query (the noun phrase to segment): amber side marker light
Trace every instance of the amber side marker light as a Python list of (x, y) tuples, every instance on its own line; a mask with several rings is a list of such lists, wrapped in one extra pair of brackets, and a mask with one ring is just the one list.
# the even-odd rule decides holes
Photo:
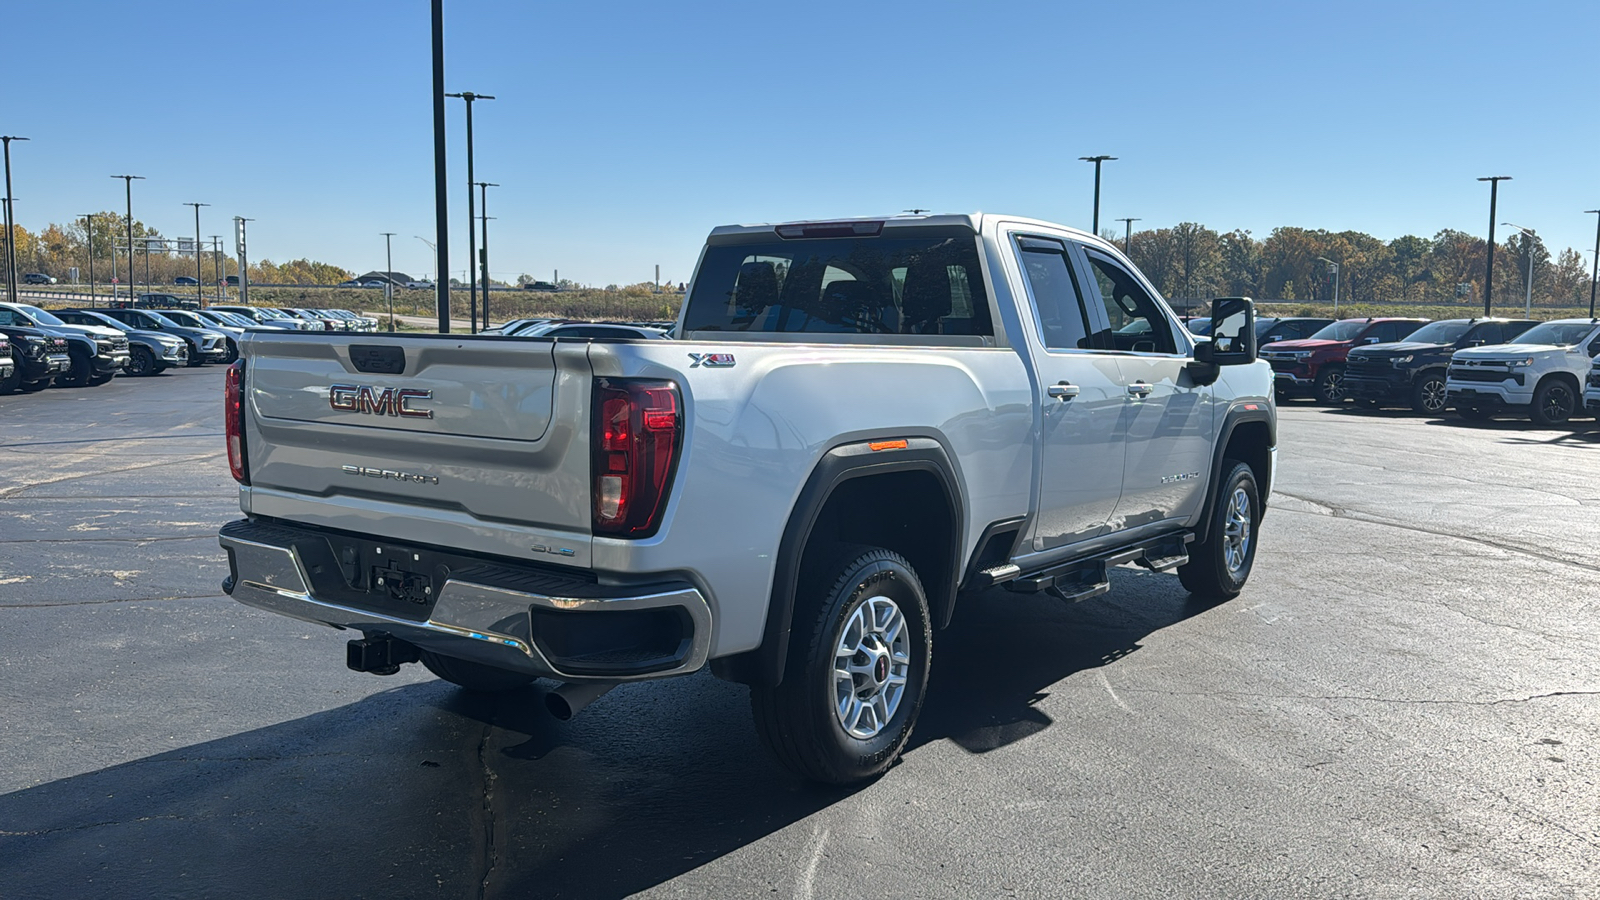
[(906, 449), (909, 443), (904, 439), (897, 439), (895, 440), (875, 441), (869, 442), (869, 449), (875, 452), (879, 451), (897, 449)]

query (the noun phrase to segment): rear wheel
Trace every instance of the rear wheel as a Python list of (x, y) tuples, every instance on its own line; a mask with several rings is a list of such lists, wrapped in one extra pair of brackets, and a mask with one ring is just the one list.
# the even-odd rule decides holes
[(1530, 410), (1530, 418), (1536, 424), (1546, 427), (1558, 426), (1565, 423), (1573, 414), (1577, 406), (1577, 394), (1569, 383), (1559, 378), (1554, 378), (1541, 383), (1536, 390)]
[(419, 655), (424, 666), (436, 676), (470, 691), (481, 693), (499, 693), (524, 687), (533, 681), (535, 676), (496, 668), (473, 662), (437, 654), (422, 649)]
[(154, 355), (148, 348), (141, 346), (131, 347), (129, 364), (124, 369), (125, 374), (132, 376), (147, 376), (153, 374), (157, 371)]
[(1213, 506), (1206, 540), (1191, 546), (1190, 562), (1178, 568), (1179, 580), (1192, 595), (1210, 600), (1230, 600), (1241, 592), (1250, 574), (1256, 549), (1256, 534), (1262, 511), (1255, 474), (1248, 464), (1228, 459), (1224, 466), (1225, 475)]
[(1448, 404), (1445, 376), (1440, 372), (1425, 373), (1419, 377), (1412, 390), (1411, 405), (1414, 411), (1420, 414), (1435, 415), (1444, 412)]
[(1317, 400), (1321, 403), (1327, 405), (1339, 405), (1347, 398), (1347, 392), (1344, 381), (1344, 371), (1342, 366), (1329, 366), (1323, 368), (1316, 377), (1313, 390)]
[(791, 642), (782, 681), (777, 687), (753, 687), (750, 700), (761, 741), (785, 767), (806, 779), (844, 785), (878, 777), (898, 759), (908, 740), (924, 700), (931, 653), (931, 629), (925, 593), (915, 572), (902, 556), (884, 549), (861, 545), (837, 545), (808, 566), (800, 579)]

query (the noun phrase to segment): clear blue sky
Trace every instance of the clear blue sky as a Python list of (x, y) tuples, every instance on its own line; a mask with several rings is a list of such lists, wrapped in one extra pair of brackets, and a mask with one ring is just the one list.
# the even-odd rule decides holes
[[(1278, 225), (1364, 230), (1384, 239), (1449, 227), (1484, 233), (1488, 191), (1474, 177), (1504, 173), (1499, 217), (1538, 229), (1552, 248), (1592, 248), (1600, 188), (1600, 116), (1596, 113), (1600, 3), (963, 3), (917, 2), (540, 3), (446, 2), (446, 89), (497, 95), (476, 107), (477, 178), (503, 184), (489, 193), (495, 277), (529, 273), (596, 283), (647, 281), (658, 262), (665, 280), (687, 280), (704, 233), (716, 224), (897, 212), (907, 207), (1017, 213), (1088, 227), (1093, 169), (1076, 157), (1106, 152), (1102, 220), (1137, 215), (1143, 228), (1191, 221), (1264, 235)], [(395, 268), (426, 273), (434, 225), (428, 5), (424, 0), (223, 3), (198, 6), (61, 1), (9, 5), (0, 131), (33, 138), (12, 148), (18, 220), (29, 228), (124, 204), (114, 173), (135, 173), (135, 216), (172, 235), (192, 230), (190, 199), (207, 202), (203, 232), (227, 234), (231, 216), (250, 215), (252, 258), (315, 258), (357, 270), (382, 267), (382, 231), (395, 231)], [(466, 265), (463, 109), (449, 101), (452, 268)]]

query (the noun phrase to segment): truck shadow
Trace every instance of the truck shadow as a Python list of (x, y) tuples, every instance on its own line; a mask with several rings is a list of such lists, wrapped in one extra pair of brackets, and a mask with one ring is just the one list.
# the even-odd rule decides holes
[[(749, 720), (747, 690), (703, 675), (658, 684), (623, 686), (565, 725), (546, 716), (537, 687), (487, 700), (438, 682), (413, 682), (325, 712), (0, 795), (0, 881), (9, 896), (215, 896), (230, 893), (277, 897), (458, 896), (621, 897), (656, 886), (744, 848), (836, 804), (855, 803), (857, 790), (810, 787), (777, 768), (759, 748)], [(1071, 606), (1049, 597), (992, 592), (959, 608), (956, 624), (938, 637), (930, 695), (909, 752), (946, 739), (977, 755), (1037, 734), (1052, 724), (1036, 703), (1061, 679), (1135, 653), (1146, 636), (1207, 609), (1190, 601), (1172, 576), (1116, 569), (1113, 596)], [(804, 860), (788, 860), (779, 840), (754, 871), (784, 894)], [(916, 777), (905, 767), (885, 779)]]

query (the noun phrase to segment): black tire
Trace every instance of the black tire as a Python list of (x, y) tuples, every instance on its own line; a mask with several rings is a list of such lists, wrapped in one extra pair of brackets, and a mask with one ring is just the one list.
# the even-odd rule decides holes
[(27, 393), (35, 393), (43, 390), (51, 386), (55, 376), (48, 376), (40, 380), (29, 382), (25, 381), (20, 383), (20, 391)]
[(203, 357), (198, 343), (190, 343), (187, 366), (192, 368), (203, 366), (207, 360)]
[(1531, 421), (1543, 427), (1555, 427), (1566, 423), (1578, 407), (1578, 394), (1570, 383), (1561, 378), (1551, 378), (1540, 383), (1535, 392), (1529, 412)]
[(93, 373), (93, 367), (91, 358), (74, 352), (70, 357), (70, 367), (67, 372), (56, 376), (58, 384), (71, 387), (82, 387), (88, 385)]
[[(1241, 592), (1253, 567), (1262, 510), (1255, 473), (1248, 464), (1230, 459), (1224, 461), (1224, 476), (1209, 514), (1210, 520), (1206, 541), (1191, 545), (1190, 561), (1177, 569), (1180, 581), (1193, 596), (1212, 601), (1230, 600)], [(1242, 493), (1245, 505), (1242, 530), (1234, 521), (1235, 496)], [(1242, 531), (1242, 543), (1234, 538)], [(1234, 525), (1234, 531), (1230, 533), (1230, 524)]]
[(1454, 408), (1457, 415), (1466, 420), (1474, 422), (1480, 422), (1489, 420), (1492, 415), (1491, 410), (1476, 406), (1464, 406), (1458, 405)]
[(1334, 406), (1341, 405), (1348, 395), (1344, 385), (1344, 366), (1323, 366), (1319, 371), (1314, 383), (1313, 392), (1315, 399), (1323, 405)]
[(230, 365), (239, 358), (238, 344), (231, 338), (226, 341), (226, 355), (222, 361), (223, 365)]
[(109, 383), (115, 375), (115, 373), (92, 376), (89, 380), (88, 385), (97, 387)]
[[(864, 545), (839, 544), (823, 552), (800, 574), (791, 640), (782, 681), (777, 687), (752, 687), (751, 702), (758, 736), (782, 765), (805, 779), (830, 784), (850, 784), (874, 778), (886, 771), (902, 754), (924, 702), (931, 654), (931, 627), (925, 592), (914, 570), (902, 556), (887, 550)], [(858, 621), (855, 613), (871, 603), (885, 613), (884, 598), (901, 614), (898, 637), (886, 647), (876, 632), (857, 639), (858, 655), (848, 658), (868, 669), (851, 675), (850, 685), (841, 696), (835, 674), (836, 652)], [(838, 708), (846, 697), (860, 703), (865, 688), (884, 702), (863, 703), (852, 721), (865, 735), (850, 734)], [(894, 678), (897, 665), (904, 681), (896, 700), (889, 700), (888, 679)], [(871, 723), (863, 724), (866, 706), (872, 708)], [(904, 650), (903, 663), (893, 650), (897, 644)]]
[(478, 663), (433, 653), (423, 649), (420, 654), (422, 664), (436, 676), (470, 691), (480, 693), (500, 693), (525, 687), (534, 680), (535, 676), (496, 668)]
[(1439, 415), (1444, 413), (1449, 406), (1448, 396), (1446, 390), (1446, 378), (1443, 372), (1423, 372), (1416, 380), (1411, 393), (1411, 407), (1416, 413), (1426, 415)]
[(21, 381), (21, 376), (20, 369), (14, 366), (10, 375), (3, 379), (0, 379), (0, 395), (5, 395), (13, 393), (19, 388)]
[(128, 376), (140, 377), (152, 375), (159, 371), (153, 353), (145, 346), (135, 346), (130, 349), (130, 361), (123, 371)]

